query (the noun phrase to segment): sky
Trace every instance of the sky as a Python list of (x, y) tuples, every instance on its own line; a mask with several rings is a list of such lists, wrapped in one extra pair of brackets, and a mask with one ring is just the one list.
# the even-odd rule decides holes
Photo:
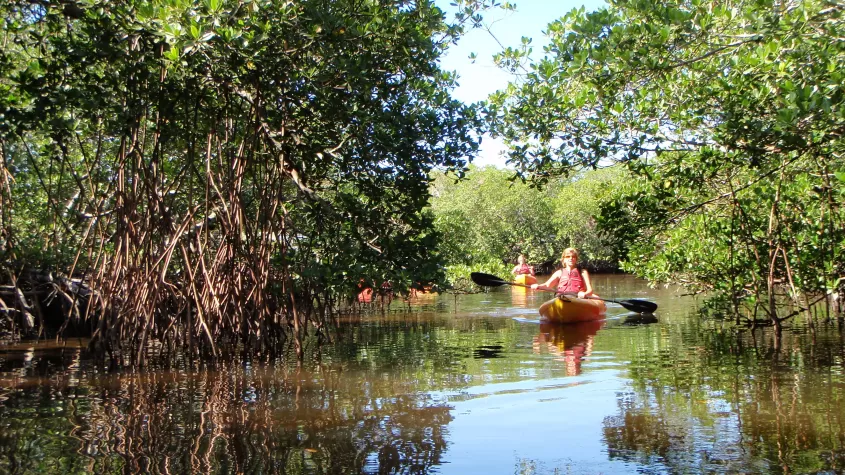
[[(505, 87), (511, 79), (510, 75), (493, 64), (492, 56), (501, 49), (496, 41), (484, 29), (476, 29), (468, 32), (456, 45), (451, 47), (441, 60), (441, 69), (457, 72), (459, 86), (452, 93), (453, 97), (467, 103), (475, 102), (486, 99), (489, 94)], [(511, 13), (498, 11), (488, 13), (485, 17), (485, 22), (496, 37), (504, 46), (518, 46), (523, 36), (531, 38), (533, 50), (532, 58), (537, 59), (542, 58), (543, 46), (548, 43), (542, 32), (548, 24), (573, 9), (583, 6), (589, 11), (595, 10), (605, 5), (604, 0), (517, 0), (509, 3), (516, 4), (516, 11)], [(505, 159), (501, 156), (504, 146), (501, 140), (486, 136), (482, 140), (481, 151), (472, 163), (479, 166), (492, 165), (505, 168)], [(454, 11), (449, 5), (451, 0), (435, 0), (436, 5), (447, 12)], [(473, 63), (469, 57), (472, 52), (478, 56)]]

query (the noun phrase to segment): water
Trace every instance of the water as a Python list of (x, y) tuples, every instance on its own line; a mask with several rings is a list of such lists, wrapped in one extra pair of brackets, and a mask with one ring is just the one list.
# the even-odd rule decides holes
[(738, 332), (695, 316), (700, 302), (667, 289), (653, 290), (629, 276), (598, 276), (592, 279), (604, 298), (645, 298), (661, 305), (657, 315), (643, 318), (611, 303), (605, 321), (574, 326), (552, 326), (539, 323), (535, 309), (550, 295), (509, 288), (470, 296), (424, 295), (410, 302), (411, 313), (396, 312), (406, 304), (394, 302), (388, 314), (347, 319), (334, 345), (308, 345), (306, 361), (298, 367), (288, 359), (265, 362), (224, 362), (210, 367), (182, 364), (179, 368), (107, 373), (87, 358), (83, 342), (25, 344), (0, 348), (0, 473), (519, 473), (837, 473), (845, 467), (844, 340), (836, 324), (822, 325), (814, 332), (797, 320), (778, 345), (768, 332)]

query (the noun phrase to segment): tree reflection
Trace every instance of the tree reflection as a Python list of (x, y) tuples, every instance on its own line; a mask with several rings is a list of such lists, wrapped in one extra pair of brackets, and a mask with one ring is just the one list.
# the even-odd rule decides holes
[(671, 458), (673, 453), (684, 453), (679, 450), (684, 443), (683, 430), (673, 431), (665, 419), (659, 415), (640, 410), (635, 407), (630, 407), (624, 410), (621, 415), (607, 418), (604, 423), (604, 435), (608, 448), (608, 454), (611, 459), (618, 458), (628, 461), (649, 465)]
[[(845, 391), (845, 377), (836, 367), (841, 366), (842, 342), (839, 338), (823, 338), (797, 331), (780, 339), (768, 332), (741, 333), (715, 332), (682, 335), (680, 340), (665, 345), (666, 351), (636, 354), (630, 365), (634, 391), (619, 400), (619, 414), (605, 418), (603, 431), (610, 457), (648, 465), (658, 465), (673, 473), (813, 473), (824, 471), (840, 473), (845, 467)], [(813, 345), (804, 340), (817, 338)]]
[(16, 389), (0, 407), (3, 429), (0, 438), (0, 472), (135, 473), (422, 473), (439, 463), (446, 446), (444, 427), (451, 421), (450, 408), (422, 394), (411, 393), (395, 379), (380, 380), (373, 378), (363, 385), (334, 368), (322, 367), (313, 372), (255, 368), (248, 365), (230, 364), (192, 375), (176, 372), (158, 372), (112, 375), (82, 374), (79, 385), (37, 385)]

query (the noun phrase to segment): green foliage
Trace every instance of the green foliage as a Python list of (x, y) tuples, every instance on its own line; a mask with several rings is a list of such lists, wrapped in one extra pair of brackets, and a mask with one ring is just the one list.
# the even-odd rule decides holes
[(90, 277), (103, 294), (103, 310), (132, 317), (128, 333), (143, 341), (152, 317), (194, 308), (211, 321), (192, 328), (213, 347), (213, 337), (253, 325), (275, 308), (292, 317), (296, 298), (304, 315), (314, 301), (331, 304), (352, 295), (359, 279), (390, 282), (399, 287), (444, 278), (432, 216), (423, 210), (429, 199), (429, 173), (436, 168), (460, 174), (477, 149), (482, 123), (476, 109), (449, 97), (455, 76), (440, 70), (436, 59), (491, 3), (467, 1), (452, 23), (434, 5), (396, 2), (235, 0), (116, 2), (94, 0), (43, 5), (22, 0), (3, 3), (4, 47), (0, 56), (0, 185), (0, 266), (17, 269), (19, 263)]
[(481, 272), (506, 278), (510, 275), (510, 271), (512, 267), (496, 259), (490, 259), (485, 261), (475, 262), (471, 265), (463, 264), (453, 264), (446, 267), (446, 279), (451, 289), (460, 292), (472, 292), (484, 290), (471, 280), (471, 272)]
[(433, 197), (431, 207), (436, 217), (435, 224), (444, 235), (444, 255), (449, 263), (470, 265), (495, 260), (514, 262), (520, 253), (525, 253), (529, 260), (542, 261), (554, 254), (554, 243), (555, 231), (551, 225), (552, 213), (547, 193), (510, 180), (512, 172), (492, 167), (479, 168), (471, 167), (464, 180), (455, 182), (449, 175), (441, 173), (437, 176), (433, 185)]
[[(591, 14), (576, 9), (549, 25), (547, 56), (533, 65), (525, 80), (491, 96), (487, 108), (494, 131), (510, 144), (510, 160), (520, 174), (538, 182), (611, 163), (624, 163), (636, 177), (603, 204), (599, 225), (613, 235), (615, 251), (628, 254), (627, 268), (656, 281), (679, 282), (698, 290), (721, 289), (738, 297), (749, 295), (773, 302), (777, 284), (784, 284), (792, 295), (835, 290), (845, 272), (842, 196), (834, 175), (843, 169), (843, 158), (845, 46), (835, 40), (845, 33), (842, 5), (819, 0), (790, 4), (744, 1), (728, 4), (667, 0), (645, 2), (621, 0)], [(525, 60), (516, 51), (502, 60)], [(776, 320), (771, 304), (766, 311)]]
[(599, 229), (596, 218), (600, 212), (602, 203), (610, 197), (613, 190), (622, 183), (628, 175), (621, 166), (583, 172), (572, 179), (557, 179), (549, 188), (554, 197), (553, 202), (553, 215), (552, 224), (557, 234), (558, 247), (555, 259), (559, 259), (562, 249), (573, 246), (579, 250), (583, 262), (587, 262), (604, 267), (615, 267), (618, 259), (611, 244), (613, 236)]
[(443, 173), (438, 173), (434, 179), (431, 208), (435, 216), (436, 229), (444, 236), (441, 249), (446, 262), (457, 268), (470, 267), (476, 270), (499, 263), (508, 275), (519, 254), (525, 254), (528, 262), (539, 264), (558, 261), (562, 249), (572, 246), (582, 251), (585, 261), (612, 260), (613, 256), (604, 236), (596, 230), (594, 216), (599, 210), (599, 202), (612, 188), (612, 183), (619, 180), (625, 171), (618, 168), (586, 173), (572, 180), (561, 179), (552, 181), (541, 189), (531, 186), (520, 180), (514, 180), (513, 172), (493, 167), (478, 168), (470, 167), (465, 179), (458, 181)]

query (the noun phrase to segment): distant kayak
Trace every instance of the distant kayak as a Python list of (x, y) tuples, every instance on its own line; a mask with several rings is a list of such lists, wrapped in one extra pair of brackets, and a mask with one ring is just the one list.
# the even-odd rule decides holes
[(514, 283), (524, 285), (531, 285), (537, 283), (537, 281), (535, 277), (529, 274), (520, 274), (515, 277), (513, 281)]
[(606, 305), (602, 300), (592, 299), (581, 299), (576, 297), (564, 296), (560, 296), (546, 302), (540, 307), (539, 312), (543, 320), (554, 323), (570, 323), (599, 320), (604, 318), (606, 311)]

